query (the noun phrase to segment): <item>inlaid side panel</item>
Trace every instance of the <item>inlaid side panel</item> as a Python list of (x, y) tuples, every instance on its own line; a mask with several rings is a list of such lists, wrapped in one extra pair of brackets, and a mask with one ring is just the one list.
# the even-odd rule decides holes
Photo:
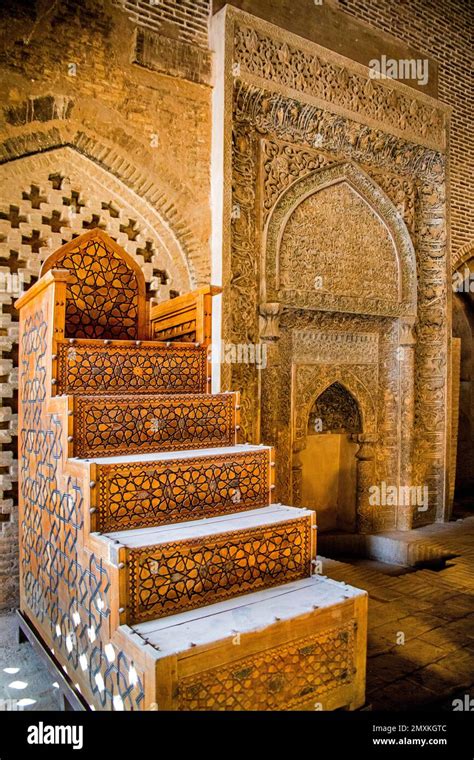
[(72, 343), (65, 341), (58, 345), (57, 368), (57, 388), (59, 394), (103, 394), (119, 392), (126, 393), (149, 393), (154, 391), (160, 393), (205, 393), (207, 389), (207, 353), (205, 348), (182, 344), (175, 344), (171, 347), (150, 342), (145, 342), (137, 345), (133, 342), (116, 342), (106, 345), (102, 342), (78, 340)]
[(81, 480), (64, 471), (64, 422), (59, 414), (50, 414), (46, 407), (49, 398), (48, 385), (52, 330), (51, 321), (53, 295), (51, 290), (22, 310), (20, 338), (20, 409), (19, 442), (21, 589), (21, 608), (67, 670), (71, 681), (80, 683), (82, 694), (99, 709), (139, 710), (143, 708), (144, 697), (143, 676), (125, 652), (110, 641), (110, 623), (113, 592), (109, 566), (92, 552), (85, 554), (82, 547), (85, 496)]
[(83, 396), (75, 398), (74, 451), (76, 456), (84, 457), (167, 450), (233, 445), (235, 441), (235, 416), (236, 394), (229, 394), (193, 396), (159, 396), (138, 398), (129, 395), (103, 397)]
[(248, 453), (185, 459), (168, 460), (164, 462), (148, 462), (131, 465), (101, 465), (97, 467), (96, 479), (97, 497), (94, 529), (102, 532), (159, 525), (216, 516), (226, 513), (252, 509), (270, 504), (271, 469), (270, 464), (271, 449), (262, 449)]
[(264, 526), (207, 537), (203, 537), (140, 549), (129, 550), (128, 575), (128, 622), (131, 624), (157, 618), (214, 603), (225, 599), (307, 577), (311, 571), (311, 512), (307, 518), (286, 521), (274, 526)]
[(178, 685), (178, 710), (296, 710), (307, 705), (310, 700), (317, 702), (328, 692), (352, 683), (355, 675), (355, 641), (354, 622), (345, 626), (335, 628), (276, 647), (271, 648), (222, 666), (205, 670), (194, 675), (181, 678)]

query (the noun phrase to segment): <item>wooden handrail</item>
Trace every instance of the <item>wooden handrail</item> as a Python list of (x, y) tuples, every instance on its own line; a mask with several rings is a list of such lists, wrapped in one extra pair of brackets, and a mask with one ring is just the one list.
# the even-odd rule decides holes
[(210, 345), (212, 333), (212, 297), (221, 293), (223, 289), (216, 286), (208, 285), (194, 291), (153, 306), (150, 311), (150, 338), (162, 341), (181, 341), (196, 342), (202, 345)]

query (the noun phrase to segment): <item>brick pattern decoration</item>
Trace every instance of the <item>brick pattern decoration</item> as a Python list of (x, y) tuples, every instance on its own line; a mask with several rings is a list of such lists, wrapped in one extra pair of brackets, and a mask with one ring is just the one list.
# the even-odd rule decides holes
[(206, 48), (208, 44), (208, 26), (211, 9), (211, 0), (114, 0), (115, 5), (122, 7), (129, 13), (131, 20), (139, 26), (147, 28), (166, 36), (182, 42), (186, 42)]
[(472, 139), (474, 92), (474, 79), (472, 75), (472, 31), (474, 24), (474, 5), (464, 0), (449, 0), (439, 3), (434, 0), (412, 0), (403, 3), (394, 0), (339, 0), (339, 8), (376, 28), (399, 38), (408, 44), (436, 59), (439, 63), (439, 99), (453, 107), (451, 126), (450, 149), (452, 249), (454, 258), (462, 246), (473, 240), (474, 216), (474, 186), (472, 180), (474, 172), (474, 147)]

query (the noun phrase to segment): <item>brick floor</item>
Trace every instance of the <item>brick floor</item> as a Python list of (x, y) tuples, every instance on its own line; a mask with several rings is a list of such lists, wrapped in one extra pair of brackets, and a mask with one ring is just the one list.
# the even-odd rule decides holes
[[(452, 700), (468, 694), (474, 697), (474, 517), (458, 522), (433, 526), (421, 530), (458, 556), (441, 571), (423, 570), (407, 572), (403, 569), (368, 561), (344, 562), (323, 558), (323, 574), (369, 591), (369, 619), (367, 685), (367, 704), (379, 710), (401, 710), (407, 707), (452, 709)], [(51, 677), (28, 643), (18, 645), (15, 614), (0, 613), (0, 699), (26, 699), (32, 701), (23, 708), (30, 710), (61, 710), (59, 697)], [(19, 681), (27, 684), (21, 690), (11, 685)], [(14, 667), (15, 673), (5, 672)]]
[(384, 568), (383, 564), (357, 561), (344, 562), (323, 558), (323, 573), (330, 577), (367, 590), (369, 594), (369, 620), (367, 676), (367, 703), (380, 710), (401, 710), (406, 707), (420, 709), (436, 707), (452, 710), (452, 699), (466, 693), (474, 697), (474, 516), (459, 521), (420, 528), (420, 533), (433, 540), (457, 556), (448, 562), (444, 570), (421, 569), (396, 575), (391, 567)]

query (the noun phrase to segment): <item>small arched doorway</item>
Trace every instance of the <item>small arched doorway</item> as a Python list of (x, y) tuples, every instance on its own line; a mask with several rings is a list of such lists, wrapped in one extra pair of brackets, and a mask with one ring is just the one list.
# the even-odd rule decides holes
[[(473, 384), (474, 374), (474, 293), (469, 289), (474, 279), (463, 273), (464, 277), (463, 284), (465, 291), (460, 290), (453, 295), (453, 337), (460, 340), (459, 371), (459, 399), (457, 437), (456, 447), (457, 451), (456, 463), (453, 512), (455, 516), (462, 516), (473, 511), (474, 505), (473, 495), (474, 477), (474, 388)], [(474, 271), (474, 257), (471, 261)]]
[(303, 505), (317, 510), (318, 520), (318, 531), (323, 532), (334, 531), (355, 532), (357, 528), (356, 520), (357, 466), (356, 454), (359, 447), (357, 437), (362, 431), (361, 416), (357, 402), (348, 390), (340, 382), (334, 382), (317, 397), (309, 413), (305, 448), (300, 452), (301, 472), (301, 496)]

